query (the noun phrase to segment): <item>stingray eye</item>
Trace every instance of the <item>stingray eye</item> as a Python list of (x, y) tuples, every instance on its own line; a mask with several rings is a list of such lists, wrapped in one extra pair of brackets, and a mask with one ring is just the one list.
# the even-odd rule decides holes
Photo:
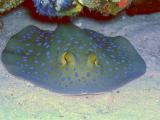
[(61, 58), (61, 64), (63, 65), (72, 64), (72, 66), (75, 62), (75, 60), (73, 54), (69, 53), (70, 52), (67, 52), (63, 53), (63, 54)]
[(91, 53), (90, 55), (89, 53), (88, 62), (89, 64), (94, 65), (98, 65), (98, 62), (97, 57), (95, 53)]

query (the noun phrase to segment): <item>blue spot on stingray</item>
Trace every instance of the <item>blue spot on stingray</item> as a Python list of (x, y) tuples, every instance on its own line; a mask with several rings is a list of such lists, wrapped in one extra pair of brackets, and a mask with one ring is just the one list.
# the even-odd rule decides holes
[(23, 36), (23, 39), (26, 39), (26, 36)]
[(53, 71), (53, 67), (49, 66), (48, 69), (49, 71)]
[(99, 74), (99, 70), (96, 70), (95, 73), (98, 74)]
[(27, 36), (27, 39), (31, 39), (31, 36)]
[(71, 77), (68, 77), (67, 80), (71, 80)]
[(75, 77), (78, 77), (79, 76), (77, 72), (75, 73)]
[(22, 62), (27, 62), (27, 59), (22, 59)]
[(109, 68), (109, 71), (113, 71), (113, 69), (111, 68)]
[(26, 40), (23, 38), (18, 41), (20, 42), (24, 42)]
[(74, 41), (74, 37), (72, 35), (70, 38), (71, 41)]
[(65, 81), (65, 78), (63, 76), (61, 80), (64, 81)]
[(45, 72), (44, 74), (46, 76), (44, 77), (48, 79), (49, 77), (49, 73)]
[(69, 69), (70, 68), (66, 67), (66, 71), (69, 71)]
[(116, 59), (112, 59), (113, 62), (116, 62)]
[(29, 49), (28, 52), (31, 53), (34, 51), (31, 49)]
[(121, 60), (121, 63), (125, 63), (125, 60)]
[(34, 60), (34, 63), (37, 64), (40, 62), (38, 60)]
[(19, 49), (17, 49), (16, 52), (19, 53), (22, 51)]
[(90, 72), (87, 72), (86, 75), (86, 77), (90, 77)]
[(18, 61), (16, 61), (16, 65), (20, 65), (20, 62)]

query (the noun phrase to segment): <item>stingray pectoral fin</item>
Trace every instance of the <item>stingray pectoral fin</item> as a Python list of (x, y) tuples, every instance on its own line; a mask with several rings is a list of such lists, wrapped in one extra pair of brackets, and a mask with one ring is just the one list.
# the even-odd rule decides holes
[(18, 61), (20, 60), (21, 56), (18, 55), (13, 53), (13, 52), (8, 51), (4, 50), (2, 54), (2, 55), (1, 59), (7, 70), (13, 74), (15, 74), (16, 75), (18, 70), (19, 72), (20, 70), (20, 68), (18, 66), (20, 65)]
[(122, 56), (126, 56), (126, 60), (125, 58), (126, 62), (125, 65), (126, 71), (124, 72), (127, 72), (128, 79), (133, 79), (138, 77), (142, 75), (146, 72), (146, 66), (145, 62), (141, 56), (139, 54), (132, 44), (125, 38), (120, 36), (116, 36), (118, 37), (113, 38), (114, 43), (118, 46), (119, 46), (119, 50), (122, 52), (120, 53), (124, 55)]
[[(25, 28), (11, 37), (6, 46), (5, 50), (12, 51), (12, 52), (16, 52), (17, 49), (23, 49), (24, 46), (25, 48), (25, 42), (27, 41), (31, 42), (32, 40), (32, 39), (36, 38), (37, 35), (38, 37), (38, 30), (40, 30), (36, 27), (32, 25), (26, 27)], [(34, 31), (33, 32), (33, 33), (30, 32)]]
[(37, 48), (35, 41), (35, 40), (39, 34), (42, 32), (37, 27), (33, 26), (28, 26), (16, 34), (11, 37), (2, 53), (2, 55), (1, 59), (4, 64), (10, 73), (12, 73), (16, 75), (18, 75), (25, 69), (24, 66), (28, 66), (26, 65), (30, 64), (29, 58), (33, 58), (34, 54), (33, 53), (34, 49), (37, 50), (39, 46)]

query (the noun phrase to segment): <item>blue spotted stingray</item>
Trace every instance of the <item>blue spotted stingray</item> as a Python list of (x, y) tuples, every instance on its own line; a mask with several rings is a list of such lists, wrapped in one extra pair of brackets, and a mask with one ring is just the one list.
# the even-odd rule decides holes
[(5, 66), (10, 73), (31, 82), (36, 85), (47, 89), (56, 92), (66, 94), (79, 94), (88, 93), (86, 94), (96, 93), (114, 90), (127, 83), (134, 79), (139, 77), (145, 73), (146, 67), (144, 60), (140, 56), (131, 44), (124, 38), (119, 36), (117, 37), (107, 37), (95, 31), (87, 29), (82, 29), (74, 25), (70, 24), (64, 25), (59, 25), (55, 31), (44, 31), (34, 26), (29, 26), (25, 28), (21, 31), (13, 36), (9, 41), (6, 46), (2, 54), (2, 60)]

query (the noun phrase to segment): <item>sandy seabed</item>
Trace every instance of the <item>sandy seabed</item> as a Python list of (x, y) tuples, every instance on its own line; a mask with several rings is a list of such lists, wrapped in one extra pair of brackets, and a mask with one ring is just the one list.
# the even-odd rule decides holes
[[(116, 36), (120, 35), (126, 37), (134, 46), (145, 61), (147, 66), (147, 70), (145, 74), (141, 77), (129, 83), (114, 91), (97, 95), (69, 96), (51, 92), (42, 88), (41, 88), (21, 79), (15, 77), (8, 73), (0, 61), (0, 120), (159, 120), (160, 118), (160, 12), (155, 14), (136, 16), (133, 17), (123, 16), (118, 17), (118, 18), (108, 22), (99, 22), (89, 19), (81, 18), (74, 20), (74, 24), (80, 27), (84, 28), (88, 28), (97, 31), (106, 35), (107, 36)], [(27, 14), (26, 10), (19, 9), (3, 17), (4, 24), (4, 28), (0, 35), (0, 51), (1, 53), (10, 37), (28, 25), (35, 25), (43, 29), (49, 30), (53, 30), (56, 28), (56, 24), (50, 24), (40, 23), (31, 19)]]

